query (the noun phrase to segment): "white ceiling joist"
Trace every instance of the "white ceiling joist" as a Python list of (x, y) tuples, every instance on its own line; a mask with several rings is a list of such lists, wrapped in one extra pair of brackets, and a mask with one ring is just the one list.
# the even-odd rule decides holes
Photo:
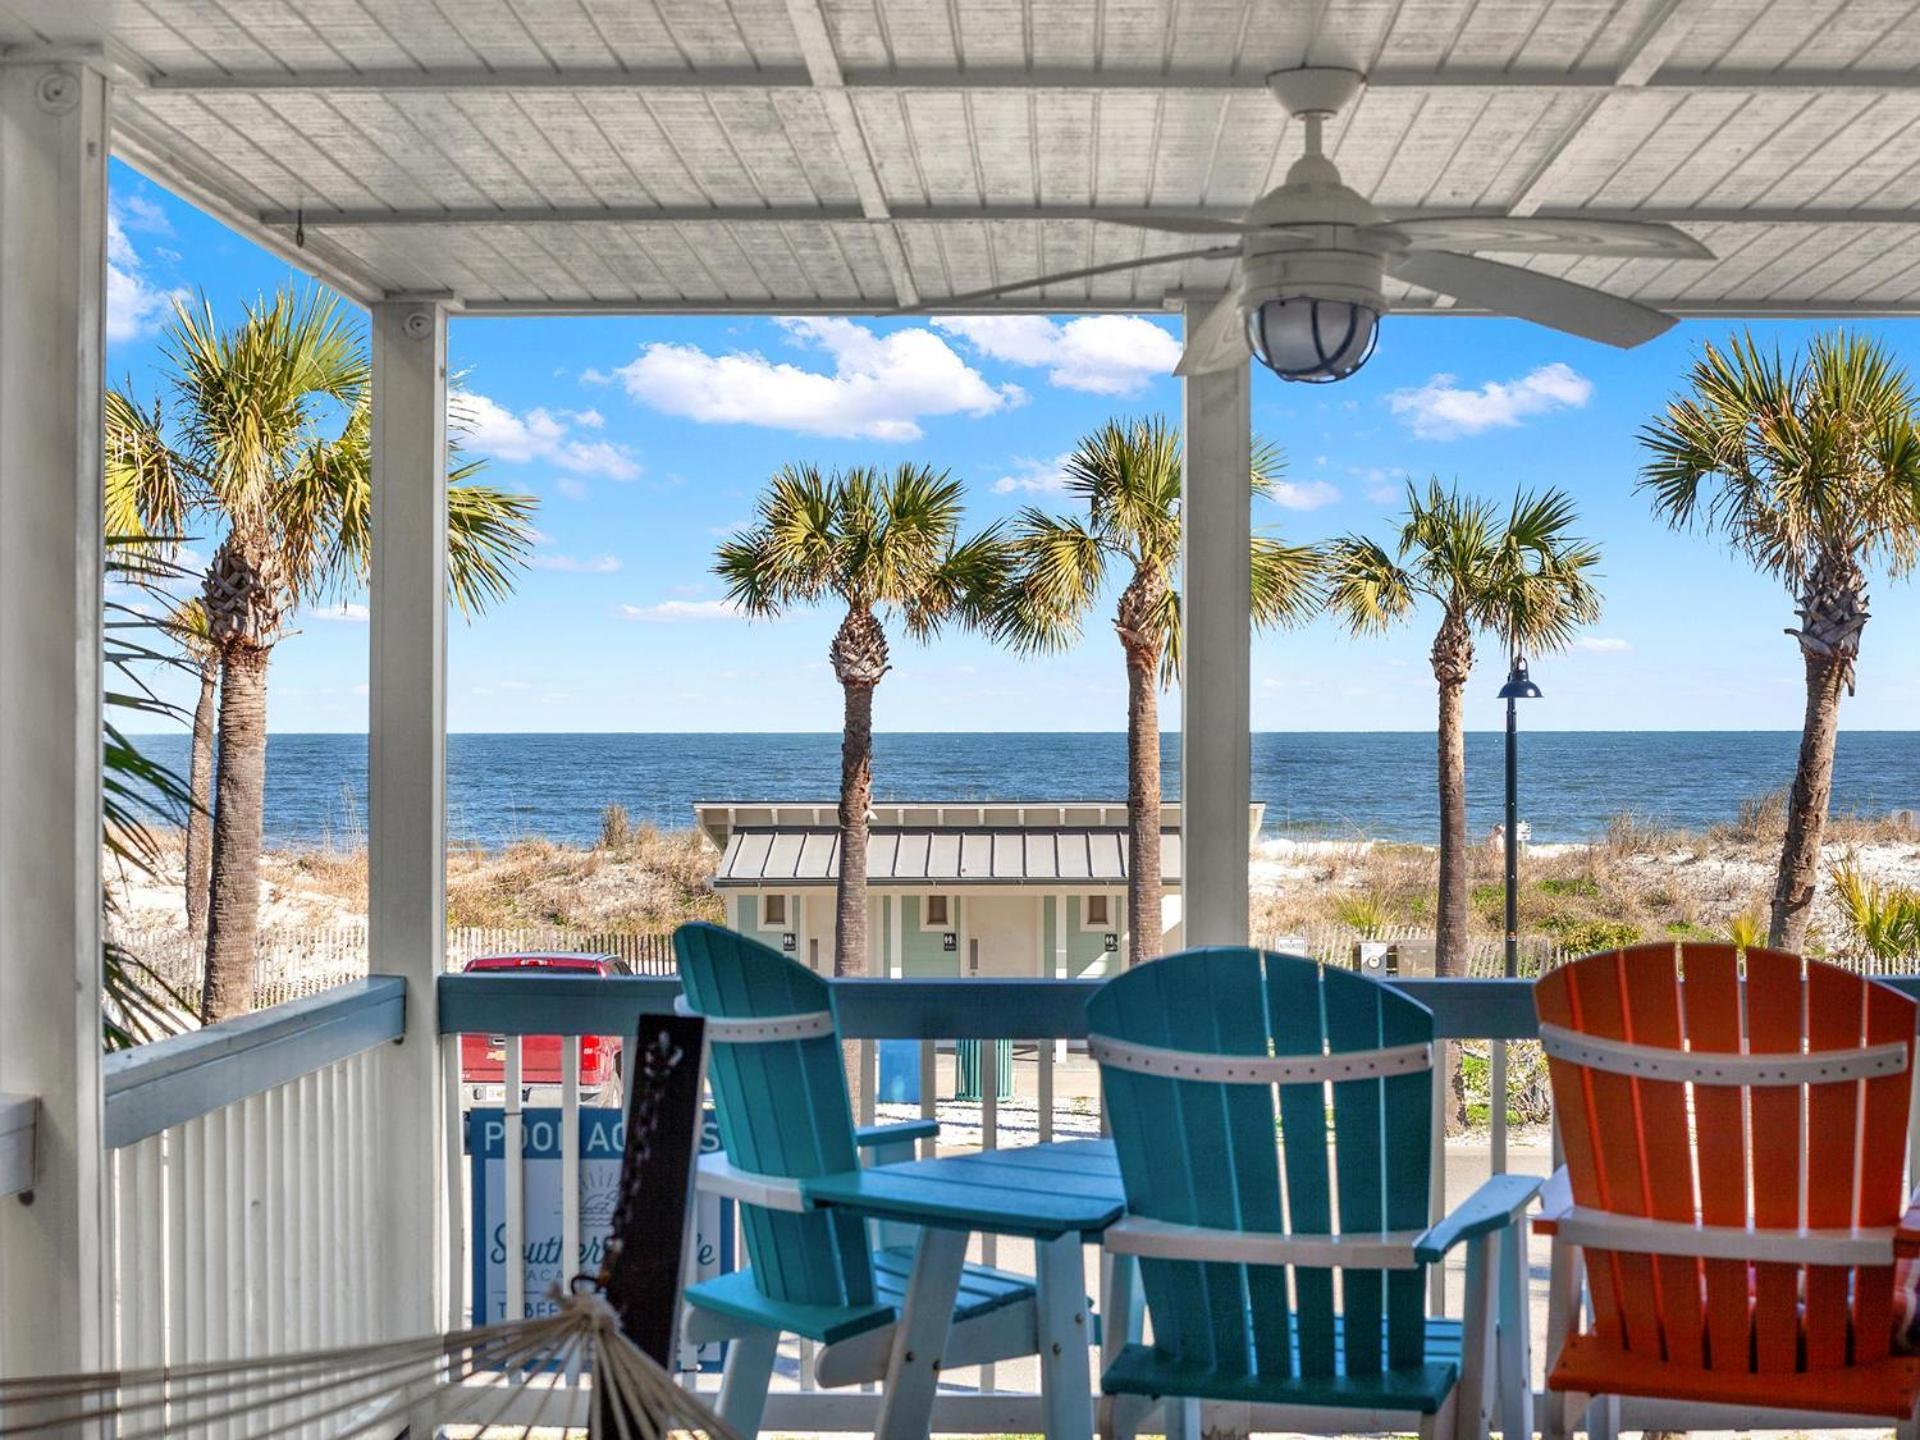
[[(158, 92), (370, 92), (394, 94), (465, 90), (668, 91), (784, 90), (822, 88), (809, 67), (501, 68), (464, 67), (402, 69), (197, 70), (122, 73), (122, 79)], [(1653, 49), (1641, 48), (1620, 71), (1384, 66), (1368, 74), (1373, 89), (1605, 92), (1612, 89), (1907, 92), (1920, 88), (1920, 75), (1907, 71), (1871, 69), (1730, 69), (1667, 71), (1650, 68)], [(838, 72), (839, 80), (829, 88), (845, 90), (990, 92), (997, 91), (1240, 93), (1265, 90), (1265, 72), (1039, 68), (857, 68)], [(1669, 53), (1683, 35), (1662, 30), (1651, 36)]]
[[(261, 225), (280, 230), (304, 229), (569, 224), (663, 225), (711, 223), (728, 225), (854, 223), (877, 218), (863, 205), (808, 205), (478, 207), (450, 209), (313, 208), (265, 210), (252, 217)], [(1920, 225), (1920, 207), (1815, 208), (1702, 206), (1647, 208), (1588, 208), (1548, 211), (1546, 217), (1687, 224)], [(897, 223), (1096, 222), (1133, 225), (1150, 219), (1238, 221), (1245, 211), (1232, 208), (1169, 208), (1158, 211), (1078, 205), (892, 206), (886, 219)], [(1386, 214), (1395, 219), (1432, 217), (1499, 219), (1511, 213), (1498, 207), (1387, 207)]]
[(787, 7), (815, 93), (820, 97), (866, 219), (874, 224), (874, 233), (900, 306), (913, 306), (919, 302), (919, 292), (891, 216), (881, 180), (845, 85), (844, 77), (819, 0), (788, 0)]
[[(1646, 88), (1709, 4), (1709, 0), (1664, 0), (1642, 26), (1617, 72), (1617, 83), (1620, 88)], [(1526, 216), (1535, 215), (1571, 166), (1571, 157), (1580, 137), (1605, 105), (1606, 91), (1585, 100), (1550, 152), (1537, 164), (1511, 206), (1512, 215)]]

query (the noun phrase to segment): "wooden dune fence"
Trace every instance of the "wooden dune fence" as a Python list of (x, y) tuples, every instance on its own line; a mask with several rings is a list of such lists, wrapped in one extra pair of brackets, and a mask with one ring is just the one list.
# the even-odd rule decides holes
[[(256, 1007), (263, 1007), (322, 991), (369, 973), (369, 939), (365, 924), (303, 927), (261, 927), (256, 944)], [(671, 935), (662, 933), (597, 933), (558, 927), (452, 927), (448, 933), (448, 969), (457, 970), (478, 956), (546, 951), (612, 955), (627, 962), (638, 974), (674, 974)], [(142, 959), (187, 1000), (197, 1000), (202, 980), (202, 957), (190, 954), (186, 932), (176, 925), (114, 925), (113, 937)]]

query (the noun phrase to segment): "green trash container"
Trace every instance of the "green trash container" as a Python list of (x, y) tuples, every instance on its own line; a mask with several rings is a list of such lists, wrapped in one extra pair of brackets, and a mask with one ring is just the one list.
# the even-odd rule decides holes
[[(979, 1040), (962, 1039), (956, 1042), (956, 1086), (955, 1099), (961, 1101), (980, 1101), (982, 1097), (981, 1068), (981, 1044)], [(1010, 1039), (994, 1040), (996, 1063), (996, 1101), (1009, 1102), (1013, 1097), (1013, 1043)]]

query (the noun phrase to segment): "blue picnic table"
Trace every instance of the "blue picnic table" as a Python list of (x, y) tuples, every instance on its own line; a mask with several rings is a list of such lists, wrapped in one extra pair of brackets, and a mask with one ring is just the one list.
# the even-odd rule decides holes
[[(1092, 1434), (1089, 1323), (1082, 1250), (1122, 1216), (1126, 1204), (1112, 1142), (1090, 1139), (878, 1165), (803, 1180), (800, 1187), (808, 1206), (836, 1209), (865, 1218), (920, 1226), (920, 1235), (889, 1362), (876, 1440), (918, 1440), (929, 1433), (940, 1365), (958, 1295), (968, 1238), (975, 1233), (1024, 1237), (1035, 1243), (1036, 1325), (1045, 1434), (1052, 1440), (1077, 1440)], [(1102, 1307), (1110, 1316), (1131, 1308), (1131, 1286), (1122, 1280)]]

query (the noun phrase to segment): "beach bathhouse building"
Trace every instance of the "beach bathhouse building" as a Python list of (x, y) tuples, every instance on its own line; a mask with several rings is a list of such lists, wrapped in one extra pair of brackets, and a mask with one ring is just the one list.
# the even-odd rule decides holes
[[(890, 803), (874, 805), (869, 852), (870, 949), (873, 974), (907, 978), (998, 977), (1096, 978), (1117, 971), (1128, 948), (1126, 901), (1129, 853), (1125, 802)], [(725, 902), (727, 924), (786, 951), (821, 973), (832, 973), (839, 848), (835, 802), (708, 802), (695, 805), (698, 826), (719, 852), (713, 884)], [(1180, 804), (1162, 804), (1162, 949), (1180, 946), (1183, 857)], [(1259, 828), (1263, 805), (1248, 806), (1248, 843)]]

